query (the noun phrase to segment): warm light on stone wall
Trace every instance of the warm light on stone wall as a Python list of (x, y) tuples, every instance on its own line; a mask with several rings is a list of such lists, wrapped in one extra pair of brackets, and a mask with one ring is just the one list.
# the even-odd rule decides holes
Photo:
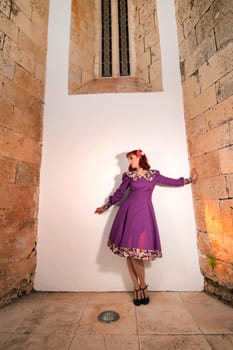
[(232, 290), (233, 286), (233, 162), (233, 121), (233, 86), (232, 82), (233, 72), (233, 35), (232, 26), (233, 16), (231, 0), (215, 0), (195, 1), (175, 0), (179, 42), (180, 66), (183, 85), (183, 89), (186, 129), (191, 167), (195, 167), (199, 173), (199, 181), (193, 185), (193, 193), (198, 235), (199, 258), (201, 271), (205, 278), (205, 290), (233, 304)]
[(205, 214), (206, 231), (209, 232), (214, 232), (218, 234), (221, 234), (222, 232), (222, 225), (220, 211), (219, 205), (219, 201), (211, 200), (204, 200), (204, 205), (205, 211), (204, 216)]

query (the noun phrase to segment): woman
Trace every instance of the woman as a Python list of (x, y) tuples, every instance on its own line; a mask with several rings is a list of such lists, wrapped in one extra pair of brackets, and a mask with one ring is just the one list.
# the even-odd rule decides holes
[(161, 247), (159, 234), (152, 202), (152, 194), (153, 190), (156, 185), (181, 186), (196, 181), (197, 177), (197, 172), (193, 168), (190, 178), (181, 177), (178, 179), (174, 179), (163, 176), (158, 170), (151, 170), (146, 156), (142, 150), (134, 150), (126, 154), (129, 164), (128, 172), (125, 172), (122, 177), (122, 182), (119, 187), (109, 199), (108, 203), (96, 209), (95, 213), (101, 214), (107, 210), (110, 206), (118, 202), (123, 196), (126, 190), (129, 188), (129, 192), (127, 197), (120, 206), (112, 226), (108, 242), (108, 245), (114, 253), (127, 258), (127, 264), (130, 276), (132, 280), (134, 288), (134, 297), (133, 301), (136, 306), (149, 303), (149, 297), (145, 280), (145, 275), (144, 260), (153, 260), (158, 257), (162, 257)]

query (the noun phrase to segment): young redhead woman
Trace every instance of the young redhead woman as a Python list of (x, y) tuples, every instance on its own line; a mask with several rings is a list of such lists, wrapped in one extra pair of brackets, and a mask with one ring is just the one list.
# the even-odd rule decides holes
[(130, 276), (132, 280), (134, 288), (134, 296), (133, 301), (136, 306), (143, 304), (145, 305), (149, 303), (149, 296), (147, 288), (148, 286), (145, 281), (145, 275), (144, 260), (153, 260), (162, 256), (159, 232), (153, 207), (152, 200), (152, 193), (156, 185), (181, 186), (196, 181), (197, 177), (196, 169), (192, 169), (190, 178), (181, 177), (177, 179), (169, 178), (161, 175), (159, 171), (151, 169), (146, 156), (142, 150), (134, 150), (126, 154), (129, 164), (128, 172), (123, 173), (122, 182), (116, 191), (109, 197), (109, 201), (104, 205), (96, 209), (95, 213), (100, 214), (104, 212), (112, 205), (116, 204), (123, 196), (126, 190), (129, 188), (129, 192), (127, 197), (120, 206), (113, 223), (108, 242), (108, 245), (114, 253), (127, 258), (127, 264)]

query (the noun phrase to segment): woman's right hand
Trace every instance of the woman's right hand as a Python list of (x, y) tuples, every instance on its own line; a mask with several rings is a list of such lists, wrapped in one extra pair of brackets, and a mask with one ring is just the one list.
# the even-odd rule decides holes
[(104, 213), (106, 210), (107, 209), (103, 206), (101, 207), (96, 208), (95, 213), (100, 214)]

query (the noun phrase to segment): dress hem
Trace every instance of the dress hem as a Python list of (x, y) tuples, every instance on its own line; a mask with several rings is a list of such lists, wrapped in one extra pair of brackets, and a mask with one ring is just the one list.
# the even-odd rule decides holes
[(152, 250), (136, 248), (132, 248), (120, 247), (110, 241), (109, 240), (107, 246), (111, 249), (113, 253), (118, 255), (122, 257), (130, 257), (138, 259), (151, 261), (157, 259), (155, 258), (160, 258), (162, 257), (162, 253), (161, 250)]

